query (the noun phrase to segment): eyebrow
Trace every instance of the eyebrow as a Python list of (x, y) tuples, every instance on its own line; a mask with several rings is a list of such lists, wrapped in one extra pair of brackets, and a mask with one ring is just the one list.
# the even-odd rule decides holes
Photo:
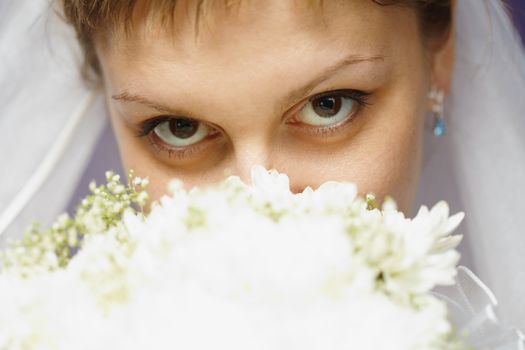
[[(350, 55), (323, 70), (323, 72), (305, 85), (295, 90), (293, 90), (282, 99), (278, 105), (283, 110), (309, 93), (317, 86), (332, 76), (338, 71), (345, 67), (356, 64), (366, 62), (384, 61), (384, 56), (379, 55), (371, 56), (362, 56)], [(162, 113), (173, 113), (173, 110), (167, 107), (149, 100), (143, 96), (129, 93), (126, 89), (121, 92), (110, 97), (115, 100), (123, 102), (136, 102), (156, 110)]]
[(118, 94), (110, 96), (115, 100), (123, 102), (136, 102), (151, 108), (155, 109), (160, 112), (165, 113), (172, 113), (172, 110), (164, 106), (149, 100), (145, 97), (138, 95), (129, 93), (128, 91), (124, 90)]
[(366, 57), (362, 56), (350, 55), (326, 68), (315, 78), (305, 85), (295, 90), (293, 90), (278, 104), (283, 111), (288, 106), (301, 99), (308, 94), (324, 81), (330, 78), (338, 71), (345, 67), (364, 62), (369, 62), (384, 61), (384, 56), (379, 55)]

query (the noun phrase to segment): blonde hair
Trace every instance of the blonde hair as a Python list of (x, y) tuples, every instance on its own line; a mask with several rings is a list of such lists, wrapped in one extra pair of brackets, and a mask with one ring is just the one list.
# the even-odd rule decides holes
[[(101, 74), (100, 66), (94, 46), (94, 39), (95, 35), (117, 30), (126, 33), (131, 31), (135, 11), (139, 6), (142, 13), (149, 18), (153, 17), (162, 24), (173, 24), (173, 16), (178, 2), (174, 0), (69, 0), (58, 0), (59, 10), (63, 15), (66, 21), (74, 27), (80, 44), (84, 53), (84, 63), (82, 71), (85, 80), (93, 84), (97, 84)], [(418, 13), (423, 34), (427, 36), (438, 34), (445, 34), (450, 26), (452, 15), (451, 0), (370, 0), (382, 6), (397, 5), (413, 7)], [(227, 9), (235, 7), (242, 0), (195, 0), (195, 25), (198, 33), (199, 18), (208, 15), (215, 6)], [(323, 0), (306, 0), (306, 6), (323, 6)]]

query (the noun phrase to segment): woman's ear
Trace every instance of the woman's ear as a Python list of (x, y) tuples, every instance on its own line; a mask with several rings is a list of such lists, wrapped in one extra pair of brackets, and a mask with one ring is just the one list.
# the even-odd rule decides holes
[(446, 94), (447, 96), (450, 90), (452, 81), (455, 57), (455, 14), (456, 0), (451, 0), (451, 23), (444, 39), (440, 40), (439, 45), (433, 48), (432, 57), (432, 83)]

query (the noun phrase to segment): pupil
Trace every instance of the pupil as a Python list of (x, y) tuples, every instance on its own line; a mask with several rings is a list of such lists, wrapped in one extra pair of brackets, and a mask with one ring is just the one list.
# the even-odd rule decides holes
[(199, 122), (186, 118), (176, 118), (169, 121), (170, 130), (174, 136), (182, 139), (186, 139), (191, 137), (198, 131)]
[(313, 108), (316, 113), (320, 116), (325, 118), (332, 117), (340, 111), (341, 107), (341, 97), (322, 97), (312, 101)]

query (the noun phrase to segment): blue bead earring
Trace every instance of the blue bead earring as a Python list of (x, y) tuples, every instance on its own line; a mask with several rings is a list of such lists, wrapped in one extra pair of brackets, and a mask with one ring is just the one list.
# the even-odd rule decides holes
[(442, 137), (445, 133), (444, 108), (444, 91), (433, 87), (429, 93), (428, 92), (428, 97), (431, 102), (431, 109), (433, 117), (433, 132), (436, 137)]

